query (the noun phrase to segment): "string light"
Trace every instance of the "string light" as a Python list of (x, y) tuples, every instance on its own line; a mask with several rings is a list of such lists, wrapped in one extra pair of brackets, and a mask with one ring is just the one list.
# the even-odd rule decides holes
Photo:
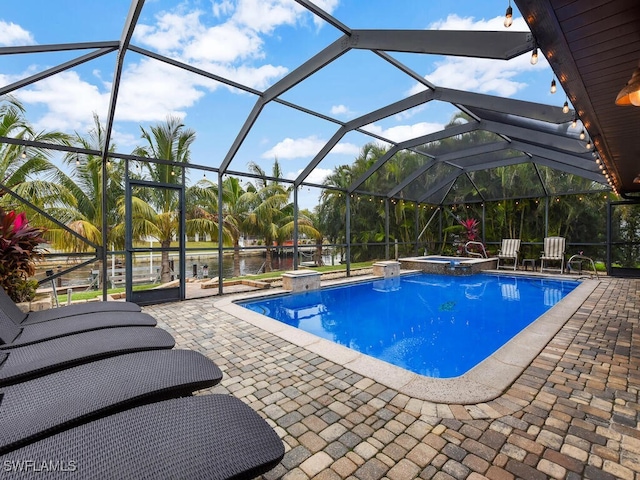
[(536, 65), (538, 62), (538, 49), (539, 48), (535, 47), (532, 52), (532, 56), (531, 57), (530, 62), (532, 65)]
[(556, 82), (555, 79), (552, 79), (550, 88), (550, 92), (551, 94), (555, 94), (557, 90)]
[(566, 100), (563, 105), (562, 111), (566, 114), (569, 113), (569, 109), (568, 100)]
[(574, 117), (574, 118), (572, 122), (572, 128), (576, 128), (577, 126), (577, 117)]
[(21, 155), (21, 156), (24, 160), (27, 156), (26, 150), (23, 150), (22, 154)]
[(508, 28), (512, 25), (513, 21), (513, 10), (510, 4), (510, 0), (509, 0), (509, 4), (506, 10), (504, 22), (504, 28)]
[(589, 139), (586, 145), (586, 148), (589, 149), (591, 149), (592, 145), (590, 141)]
[(586, 137), (585, 131), (583, 128), (579, 136), (581, 140), (584, 140)]

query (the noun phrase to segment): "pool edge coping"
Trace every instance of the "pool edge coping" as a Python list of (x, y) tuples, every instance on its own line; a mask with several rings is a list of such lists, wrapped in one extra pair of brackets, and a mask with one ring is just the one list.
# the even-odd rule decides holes
[[(495, 352), (463, 375), (445, 379), (424, 376), (356, 351), (249, 310), (236, 304), (237, 301), (290, 293), (281, 289), (275, 289), (271, 292), (258, 292), (234, 294), (214, 302), (214, 306), (220, 310), (263, 330), (310, 351), (410, 397), (435, 403), (468, 405), (487, 402), (498, 397), (516, 380), (582, 305), (600, 283), (599, 279), (576, 279), (581, 283), (561, 301), (538, 318)], [(381, 277), (366, 276), (346, 279), (325, 283), (324, 287), (348, 283), (360, 282)], [(575, 280), (556, 276), (551, 278), (562, 280)]]

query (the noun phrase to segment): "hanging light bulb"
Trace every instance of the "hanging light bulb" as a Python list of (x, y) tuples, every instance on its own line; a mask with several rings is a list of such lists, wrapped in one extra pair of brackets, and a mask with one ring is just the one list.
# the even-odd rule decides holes
[(573, 121), (572, 122), (572, 128), (576, 128), (577, 124), (577, 117), (574, 117)]
[(27, 156), (26, 150), (23, 150), (22, 154), (21, 155), (21, 156), (24, 160)]
[(551, 83), (550, 92), (552, 94), (556, 93), (557, 90), (556, 83), (555, 79), (552, 79)]
[(583, 128), (582, 131), (581, 131), (579, 136), (581, 140), (584, 140), (586, 137), (585, 131)]
[(592, 145), (590, 140), (589, 139), (586, 145), (586, 148), (589, 149), (591, 149)]
[(530, 62), (532, 65), (536, 65), (538, 62), (538, 49), (539, 48), (535, 47), (532, 52), (532, 56), (531, 57)]
[(512, 25), (513, 21), (513, 10), (510, 4), (510, 0), (509, 0), (509, 4), (506, 10), (504, 22), (504, 28), (508, 28)]
[(76, 166), (79, 166), (80, 165), (80, 161), (78, 156), (76, 154)]
[(640, 63), (639, 65), (632, 74), (631, 78), (618, 94), (614, 104), (618, 105), (625, 106), (631, 105), (636, 106), (640, 106)]
[(569, 108), (568, 101), (566, 100), (563, 105), (562, 110), (565, 114), (569, 113)]

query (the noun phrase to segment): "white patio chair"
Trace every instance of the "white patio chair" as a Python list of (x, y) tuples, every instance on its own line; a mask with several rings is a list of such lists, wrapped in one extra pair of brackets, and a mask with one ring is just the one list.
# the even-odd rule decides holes
[[(498, 253), (498, 258), (497, 269), (504, 268), (513, 268), (514, 272), (516, 270), (518, 262), (518, 257), (521, 241), (520, 239), (503, 239), (500, 250)], [(505, 260), (513, 260), (513, 266), (509, 265), (500, 265)]]
[(544, 237), (544, 250), (541, 255), (541, 273), (545, 270), (556, 270), (549, 267), (550, 262), (560, 262), (560, 273), (564, 273), (565, 251), (566, 241), (564, 237)]

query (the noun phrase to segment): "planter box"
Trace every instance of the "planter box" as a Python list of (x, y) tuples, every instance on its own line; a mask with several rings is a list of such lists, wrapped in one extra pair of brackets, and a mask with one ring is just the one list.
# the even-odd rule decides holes
[(33, 300), (29, 302), (22, 302), (17, 304), (18, 308), (25, 313), (36, 311), (47, 310), (52, 308), (52, 304), (51, 297), (48, 295), (44, 296), (38, 296)]

